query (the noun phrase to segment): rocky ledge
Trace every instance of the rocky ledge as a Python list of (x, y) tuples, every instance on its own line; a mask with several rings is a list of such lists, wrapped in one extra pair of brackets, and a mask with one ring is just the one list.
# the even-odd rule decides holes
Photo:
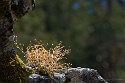
[(63, 72), (59, 71), (61, 72), (58, 71), (57, 73), (55, 70), (54, 76), (51, 77), (39, 75), (40, 74), (33, 74), (30, 76), (29, 77), (27, 81), (29, 83), (109, 83), (107, 82), (98, 74), (97, 70), (92, 69), (88, 68), (83, 68), (79, 67), (77, 68), (70, 68), (66, 70)]

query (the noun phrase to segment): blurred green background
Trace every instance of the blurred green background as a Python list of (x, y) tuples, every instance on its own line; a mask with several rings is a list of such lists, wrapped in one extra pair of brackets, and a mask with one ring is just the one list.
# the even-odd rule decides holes
[[(62, 43), (67, 49), (71, 49), (71, 53), (67, 56), (68, 59), (63, 61), (67, 62), (72, 63), (74, 67), (78, 67), (93, 68), (97, 70), (109, 83), (124, 83), (125, 81), (125, 27), (125, 0), (36, 0), (36, 9), (26, 15), (14, 25), (14, 29), (15, 33), (17, 36), (18, 43), (20, 43), (25, 44), (25, 48), (30, 42), (30, 41), (34, 42), (35, 40), (34, 39), (40, 40), (44, 41), (42, 43), (46, 45), (48, 44), (47, 48), (56, 46), (60, 41), (64, 42)], [(24, 55), (17, 49), (16, 51), (24, 61), (25, 63)], [(54, 44), (54, 46), (51, 45)]]

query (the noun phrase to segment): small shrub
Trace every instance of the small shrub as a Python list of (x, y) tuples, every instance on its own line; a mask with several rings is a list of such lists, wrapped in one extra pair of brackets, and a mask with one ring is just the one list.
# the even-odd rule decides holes
[(41, 72), (45, 75), (52, 75), (54, 70), (57, 69), (63, 69), (68, 68), (72, 65), (68, 63), (60, 63), (60, 60), (64, 58), (66, 54), (69, 54), (70, 50), (64, 49), (64, 45), (63, 47), (62, 43), (59, 43), (56, 47), (52, 48), (51, 48), (48, 50), (44, 49), (46, 48), (40, 43), (42, 42), (39, 42), (35, 44), (31, 44), (26, 48), (26, 52), (24, 52), (22, 48), (20, 48), (17, 44), (17, 48), (18, 48), (24, 53), (26, 58), (26, 63), (27, 61), (26, 65), (32, 67), (32, 69), (36, 72), (34, 73), (38, 72), (36, 73), (41, 73)]

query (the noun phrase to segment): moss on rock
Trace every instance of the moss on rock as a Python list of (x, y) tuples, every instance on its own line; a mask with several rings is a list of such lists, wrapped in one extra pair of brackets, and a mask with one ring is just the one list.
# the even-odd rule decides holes
[(54, 73), (42, 67), (40, 69), (39, 67), (38, 73), (39, 75), (46, 76), (50, 77), (54, 75)]
[(26, 78), (31, 74), (27, 69), (26, 67), (20, 58), (16, 55), (17, 56), (9, 55), (3, 55), (1, 56), (0, 57), (0, 81), (2, 81), (4, 83), (25, 83), (26, 82)]

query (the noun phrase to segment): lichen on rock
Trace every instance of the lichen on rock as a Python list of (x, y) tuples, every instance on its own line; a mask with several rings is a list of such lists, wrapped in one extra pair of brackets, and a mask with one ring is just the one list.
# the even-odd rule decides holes
[(17, 56), (9, 55), (2, 55), (4, 56), (0, 56), (0, 74), (1, 72), (0, 77), (0, 81), (4, 82), (5, 83), (25, 83), (26, 82), (26, 78), (30, 75), (30, 73), (26, 68), (26, 67), (20, 58), (16, 55)]
[[(20, 58), (17, 56), (13, 47), (14, 35), (13, 29), (13, 25), (15, 22), (15, 20), (19, 19), (29, 11), (31, 7), (32, 9), (34, 8), (33, 4), (34, 4), (33, 0), (1, 0), (0, 3), (0, 13), (1, 11), (0, 16), (0, 82), (3, 83), (25, 83), (27, 78), (30, 74), (30, 73), (27, 69), (27, 68)], [(29, 9), (27, 8), (30, 7)]]

